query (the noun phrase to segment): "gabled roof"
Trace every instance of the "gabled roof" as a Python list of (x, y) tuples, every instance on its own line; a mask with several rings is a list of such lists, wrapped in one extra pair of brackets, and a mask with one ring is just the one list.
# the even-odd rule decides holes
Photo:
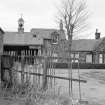
[(100, 43), (96, 44), (95, 48), (94, 46), (94, 51), (104, 51), (105, 49), (105, 37), (101, 38), (103, 39), (100, 39)]
[(43, 39), (35, 38), (34, 38), (32, 33), (28, 32), (24, 32), (23, 34), (19, 34), (18, 32), (5, 32), (3, 39), (3, 42), (6, 46), (6, 44), (9, 45), (34, 45), (32, 44), (37, 45), (42, 45), (43, 43)]
[[(102, 39), (94, 40), (96, 39), (80, 39), (78, 40), (72, 40), (72, 46), (71, 50), (75, 52), (75, 51), (79, 52), (77, 51), (94, 51), (96, 47), (97, 49), (98, 45), (102, 42)], [(68, 50), (69, 45), (67, 40), (64, 40), (60, 41), (60, 44), (65, 44), (61, 46), (63, 47), (60, 47), (65, 49), (65, 51), (69, 51)]]
[(65, 39), (65, 35), (64, 31), (61, 35), (60, 30), (54, 29), (44, 29), (38, 28), (34, 28), (30, 30), (32, 31), (31, 32), (34, 34), (35, 34), (40, 38), (47, 39), (51, 39), (51, 34), (54, 32), (58, 32), (56, 33), (60, 34), (61, 39)]
[(103, 39), (94, 40), (96, 39), (81, 39), (77, 40), (73, 40), (72, 43), (72, 51), (92, 51), (96, 48), (94, 47), (97, 47), (102, 40)]
[[(62, 38), (61, 43), (65, 45), (62, 45), (65, 47), (63, 48), (67, 50), (68, 42), (69, 41), (65, 40), (65, 34), (61, 34), (59, 30), (53, 29), (32, 29), (31, 32), (24, 32), (23, 34), (16, 32), (5, 32), (4, 34), (3, 41), (5, 45), (43, 45), (43, 39), (51, 39), (51, 34), (55, 32), (58, 32), (61, 36)], [(72, 51), (93, 51), (98, 47), (101, 42), (102, 44), (103, 38), (101, 39), (85, 39), (73, 40), (72, 43)], [(36, 37), (33, 37), (33, 35), (36, 35)]]
[[(61, 34), (59, 30), (55, 29), (32, 29), (31, 32), (17, 33), (19, 32), (5, 32), (3, 42), (4, 40), (4, 44), (15, 45), (42, 45), (43, 43), (43, 39), (51, 39), (51, 34), (54, 32), (56, 32), (61, 35), (61, 39), (65, 39), (65, 34), (63, 33)], [(33, 37), (33, 35), (35, 36), (37, 37)]]

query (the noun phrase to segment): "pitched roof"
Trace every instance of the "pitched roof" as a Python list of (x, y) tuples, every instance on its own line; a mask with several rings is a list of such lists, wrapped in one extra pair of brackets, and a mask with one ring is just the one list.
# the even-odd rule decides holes
[(5, 32), (3, 39), (4, 38), (3, 40), (4, 44), (13, 45), (34, 45), (32, 44), (38, 45), (42, 45), (43, 43), (43, 39), (40, 39), (36, 37), (34, 38), (32, 33), (28, 32), (24, 32), (23, 34), (19, 34), (18, 32)]
[[(4, 40), (4, 44), (15, 45), (42, 45), (43, 43), (43, 39), (51, 39), (51, 34), (54, 32), (58, 32), (56, 33), (60, 34), (60, 31), (56, 29), (31, 29), (31, 32), (25, 32), (21, 34), (22, 33), (14, 32), (5, 32), (3, 42)], [(61, 36), (61, 40), (62, 38), (65, 39), (65, 34), (64, 34), (62, 35)], [(33, 37), (34, 34), (36, 37)]]
[(97, 40), (93, 39), (81, 39), (77, 40), (73, 40), (72, 45), (72, 51), (92, 51), (96, 48), (94, 47), (97, 47), (102, 40), (102, 39)]
[[(94, 40), (96, 39), (80, 39), (78, 40), (73, 40), (72, 42), (72, 46), (71, 50), (74, 51), (93, 51), (96, 50), (94, 49), (98, 47), (98, 46), (102, 41), (102, 39)], [(65, 49), (65, 51), (69, 51), (68, 50), (69, 45), (67, 40), (63, 40), (59, 43), (65, 44), (61, 46)]]
[[(60, 31), (55, 29), (32, 29), (31, 32), (25, 32), (22, 34), (21, 34), (17, 32), (5, 32), (4, 35), (3, 40), (5, 45), (43, 45), (43, 39), (51, 39), (51, 35), (53, 32), (57, 32), (60, 33)], [(73, 40), (72, 43), (72, 51), (93, 51), (96, 47), (97, 49), (97, 46), (103, 41), (103, 37), (102, 39), (96, 39), (98, 40), (92, 39), (85, 39)], [(62, 38), (64, 40), (60, 42), (63, 43), (64, 43), (64, 48), (66, 48), (67, 50), (68, 42), (66, 39), (65, 41), (65, 37), (63, 33)], [(33, 37), (33, 35), (36, 35), (36, 37)]]
[(60, 34), (61, 39), (65, 39), (65, 35), (64, 31), (61, 35), (60, 30), (54, 29), (44, 29), (38, 28), (34, 28), (30, 30), (32, 31), (31, 32), (34, 34), (35, 34), (40, 38), (47, 39), (51, 39), (51, 34), (54, 32), (58, 32), (56, 33)]

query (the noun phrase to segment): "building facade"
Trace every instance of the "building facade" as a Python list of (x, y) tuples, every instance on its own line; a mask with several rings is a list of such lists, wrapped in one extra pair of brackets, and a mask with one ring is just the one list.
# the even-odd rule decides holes
[(51, 48), (52, 44), (53, 42), (53, 44), (57, 42), (59, 41), (57, 40), (65, 39), (64, 33), (63, 29), (58, 30), (56, 29), (37, 29), (39, 28), (35, 29), (34, 28), (29, 32), (24, 32), (24, 21), (22, 17), (18, 20), (18, 28), (17, 32), (5, 32), (3, 36), (3, 46), (4, 44), (3, 48), (4, 54), (17, 55), (21, 55), (21, 54), (33, 56), (34, 55), (39, 55), (39, 56), (41, 55), (50, 53)]
[[(28, 55), (32, 56), (39, 55), (46, 55), (51, 56), (49, 55), (56, 57), (68, 57), (68, 41), (66, 40), (66, 36), (63, 28), (63, 24), (61, 20), (60, 23), (60, 25), (58, 30), (56, 29), (44, 29), (34, 28), (29, 32), (24, 32), (24, 20), (21, 16), (18, 21), (18, 27), (17, 32), (3, 32), (3, 35), (0, 36), (3, 36), (3, 52), (4, 54), (17, 55)], [(96, 64), (100, 63), (105, 63), (105, 38), (100, 38), (100, 34), (97, 29), (95, 35), (95, 39), (85, 39), (73, 40), (72, 43), (72, 51), (71, 58), (76, 58), (82, 63), (91, 63)], [(74, 62), (78, 62), (78, 60), (74, 59), (71, 61)], [(60, 61), (62, 61), (62, 62), (66, 62), (65, 61), (64, 59)], [(57, 60), (56, 62), (58, 62)]]

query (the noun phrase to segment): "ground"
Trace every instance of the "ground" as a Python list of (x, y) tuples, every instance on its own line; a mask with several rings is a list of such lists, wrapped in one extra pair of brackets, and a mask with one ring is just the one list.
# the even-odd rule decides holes
[[(89, 103), (89, 105), (105, 105), (105, 70), (100, 69), (98, 70), (93, 69), (91, 70), (92, 69), (88, 70), (90, 69), (84, 70), (86, 69), (81, 69), (80, 72), (81, 79), (83, 79), (87, 80), (87, 83), (81, 83), (81, 90), (82, 98), (83, 100), (87, 100)], [(79, 91), (78, 87), (78, 83), (74, 83), (73, 81), (73, 89), (74, 97), (78, 97), (77, 98), (79, 97), (79, 92), (77, 91)], [(66, 81), (62, 81), (64, 82), (60, 82), (64, 88), (62, 90), (63, 92), (65, 87), (67, 89), (65, 90), (69, 90), (67, 88), (68, 85), (68, 82)], [(78, 78), (78, 70), (73, 70), (73, 78)], [(67, 75), (67, 71), (66, 70), (64, 75), (63, 71), (65, 70), (61, 70), (59, 71), (63, 76)], [(64, 91), (67, 92), (68, 92), (68, 91)]]
[[(100, 68), (100, 70), (90, 69), (91, 70), (87, 69), (89, 70), (82, 69), (81, 71), (80, 69), (80, 73), (81, 79), (83, 79), (87, 80), (87, 83), (81, 83), (81, 91), (82, 99), (84, 100), (86, 100), (90, 103), (87, 105), (104, 105), (105, 103), (105, 70), (101, 70)], [(59, 94), (64, 95), (68, 94), (68, 89), (69, 91), (68, 86), (69, 86), (68, 81), (64, 80), (60, 80), (56, 79), (55, 82), (56, 90), (59, 86)], [(0, 101), (0, 105), (22, 105), (21, 101), (16, 100), (12, 100), (4, 99), (1, 98)], [(75, 99), (78, 99), (79, 97), (79, 89), (78, 84), (77, 82), (73, 82), (73, 94)], [(57, 69), (55, 73), (56, 73), (56, 75), (67, 77), (68, 75), (68, 70), (64, 69), (66, 70), (62, 69)], [(78, 78), (78, 70), (73, 70), (73, 78)]]
[(19, 100), (11, 99), (5, 99), (7, 98), (3, 99), (5, 98), (0, 98), (0, 105), (24, 105), (24, 102)]

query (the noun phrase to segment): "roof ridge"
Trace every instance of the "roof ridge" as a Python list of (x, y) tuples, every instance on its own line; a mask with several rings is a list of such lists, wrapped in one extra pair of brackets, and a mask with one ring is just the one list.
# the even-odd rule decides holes
[(33, 28), (30, 30), (58, 30), (60, 29), (48, 28)]
[[(11, 32), (15, 33), (18, 33), (18, 31), (5, 31), (5, 33), (13, 33)], [(23, 32), (26, 33), (32, 33), (30, 32)]]

